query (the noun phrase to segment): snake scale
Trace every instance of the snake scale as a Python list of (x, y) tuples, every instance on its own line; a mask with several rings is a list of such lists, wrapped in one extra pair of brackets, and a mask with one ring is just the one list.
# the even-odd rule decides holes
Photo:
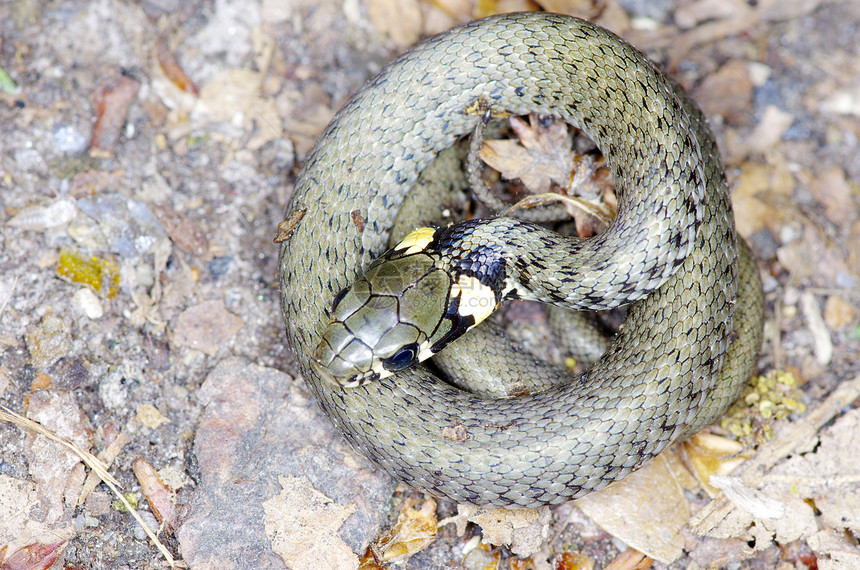
[[(757, 269), (735, 228), (721, 159), (703, 115), (680, 88), (637, 50), (608, 31), (576, 18), (544, 13), (502, 15), (469, 23), (428, 40), (394, 61), (351, 98), (327, 127), (301, 170), (286, 215), (297, 223), (282, 246), (280, 262), (281, 300), (288, 340), (304, 377), (337, 429), (361, 452), (393, 476), (413, 486), (459, 502), (514, 507), (554, 504), (595, 491), (633, 471), (678, 438), (695, 432), (718, 418), (738, 395), (755, 365), (761, 338), (763, 301)], [(553, 265), (542, 271), (554, 284), (555, 295), (576, 308), (605, 308), (631, 303), (626, 321), (607, 351), (584, 375), (544, 391), (507, 399), (485, 399), (453, 387), (420, 365), (348, 390), (329, 382), (311, 366), (311, 357), (329, 321), (332, 299), (388, 247), (390, 232), (400, 208), (424, 168), (443, 150), (474, 129), (479, 117), (465, 111), (477, 101), (489, 101), (495, 112), (553, 115), (579, 127), (602, 149), (616, 182), (620, 212), (610, 229), (595, 238), (565, 242), (563, 252), (555, 252), (545, 240), (534, 241), (552, 259), (576, 258), (574, 279), (553, 275)], [(541, 262), (533, 259), (522, 266), (528, 270)], [(529, 373), (511, 368), (501, 374)], [(528, 243), (529, 232), (516, 238)]]

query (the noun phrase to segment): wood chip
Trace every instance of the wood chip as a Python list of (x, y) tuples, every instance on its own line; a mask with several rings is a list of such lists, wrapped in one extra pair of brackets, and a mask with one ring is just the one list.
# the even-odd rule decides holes
[(126, 124), (130, 107), (137, 97), (140, 86), (140, 82), (128, 76), (123, 75), (119, 79), (101, 87), (95, 94), (94, 99), (97, 113), (89, 149), (91, 154), (102, 156), (105, 155), (109, 156), (119, 141), (123, 129)]
[(133, 471), (155, 516), (159, 521), (169, 532), (176, 528), (178, 521), (178, 512), (175, 494), (162, 480), (153, 467), (144, 459), (144, 458), (140, 457), (133, 462)]

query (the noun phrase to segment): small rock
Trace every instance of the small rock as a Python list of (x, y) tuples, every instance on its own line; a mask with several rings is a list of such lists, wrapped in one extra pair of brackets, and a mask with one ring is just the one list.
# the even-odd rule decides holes
[(92, 516), (96, 517), (105, 515), (109, 513), (111, 508), (112, 498), (108, 493), (101, 491), (94, 491), (89, 494), (85, 502), (85, 506), (86, 508)]
[(33, 366), (37, 368), (46, 368), (68, 353), (72, 349), (71, 336), (68, 327), (64, 321), (55, 315), (46, 315), (40, 324), (29, 328), (26, 334), (27, 347), (30, 353)]
[(201, 351), (211, 356), (215, 355), (220, 347), (228, 341), (244, 324), (241, 318), (229, 312), (220, 300), (211, 300), (189, 308), (182, 312), (178, 317), (174, 331), (173, 339), (177, 344), (187, 346)]
[(88, 318), (92, 320), (100, 319), (104, 314), (104, 309), (100, 301), (91, 289), (84, 287), (75, 292), (73, 299), (74, 306)]
[(188, 503), (188, 511), (176, 533), (183, 558), (192, 567), (211, 567), (225, 570), (243, 568), (285, 568), (284, 562), (264, 539), (264, 504), (281, 493), (283, 478), (305, 478), (311, 486), (330, 499), (333, 506), (354, 508), (356, 512), (343, 523), (336, 534), (356, 553), (363, 552), (384, 523), (393, 483), (389, 477), (355, 454), (319, 408), (289, 376), (276, 370), (259, 366), (236, 357), (221, 362), (210, 374), (196, 395), (206, 407), (195, 437), (194, 450), (200, 471), (199, 483), (195, 495)]
[(89, 138), (82, 133), (76, 128), (70, 125), (64, 125), (55, 129), (53, 136), (54, 148), (61, 153), (74, 154), (85, 152), (89, 143)]
[(60, 199), (48, 204), (29, 206), (22, 209), (5, 223), (11, 226), (34, 231), (43, 231), (64, 226), (77, 216), (78, 209), (74, 199)]
[(854, 305), (837, 295), (830, 295), (825, 302), (824, 315), (824, 319), (826, 323), (831, 329), (838, 330), (848, 326), (855, 321), (857, 314), (857, 310)]

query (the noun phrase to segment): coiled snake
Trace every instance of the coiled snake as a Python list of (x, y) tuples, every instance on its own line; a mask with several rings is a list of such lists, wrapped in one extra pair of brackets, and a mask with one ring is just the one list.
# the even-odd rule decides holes
[[(392, 63), (351, 98), (323, 133), (300, 174), (287, 212), (295, 227), (280, 251), (281, 297), (287, 336), (303, 375), (334, 424), (355, 447), (395, 477), (411, 485), (460, 502), (527, 507), (557, 503), (594, 491), (631, 472), (678, 438), (701, 429), (724, 412), (754, 368), (761, 338), (762, 296), (757, 270), (735, 230), (722, 164), (706, 121), (688, 96), (633, 47), (604, 29), (574, 18), (543, 13), (502, 15), (474, 22), (428, 40)], [(521, 262), (506, 261), (508, 269), (518, 265), (534, 288), (545, 278), (550, 283), (540, 297), (577, 308), (609, 308), (632, 302), (626, 322), (605, 354), (583, 375), (548, 390), (508, 399), (485, 399), (454, 388), (420, 365), (354, 388), (343, 388), (328, 381), (310, 362), (330, 318), (332, 300), (388, 247), (390, 231), (401, 205), (424, 168), (459, 137), (474, 130), (479, 117), (465, 111), (481, 99), (500, 112), (553, 115), (582, 128), (604, 152), (615, 179), (620, 206), (618, 216), (608, 231), (587, 240), (536, 237), (529, 231), (509, 230), (519, 245), (535, 245), (538, 252)], [(557, 273), (559, 264), (571, 271), (568, 276)]]

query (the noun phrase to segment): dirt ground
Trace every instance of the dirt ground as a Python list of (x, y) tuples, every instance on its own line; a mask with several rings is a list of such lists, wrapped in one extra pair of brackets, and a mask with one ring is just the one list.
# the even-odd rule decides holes
[[(421, 520), (454, 516), (458, 508), (440, 500), (437, 514), (426, 498), (395, 483), (349, 448), (310, 397), (283, 341), (273, 240), (301, 163), (336, 109), (387, 62), (420, 39), (481, 14), (538, 7), (524, 0), (494, 2), (393, 0), (22, 1), (0, 2), (0, 405), (0, 549), (0, 561), (28, 544), (61, 545), (32, 553), (31, 563), (7, 560), (1, 568), (163, 568), (174, 562), (196, 568), (349, 568), (406, 505), (425, 505)], [(517, 561), (509, 549), (477, 546), (478, 525), (443, 525), (436, 539), (405, 563), (405, 568), (633, 568), (638, 558), (633, 545), (655, 557), (654, 568), (860, 568), (860, 467), (856, 451), (860, 417), (855, 404), (860, 388), (860, 3), (854, 0), (608, 0), (540, 2), (544, 8), (590, 17), (640, 47), (689, 89), (710, 118), (725, 158), (739, 229), (751, 244), (763, 277), (768, 309), (760, 371), (778, 371), (747, 399), (754, 412), (712, 430), (758, 452), (722, 483), (725, 498), (712, 500), (693, 478), (678, 487), (685, 514), (665, 550), (605, 523), (592, 506), (571, 503), (536, 513), (537, 547)], [(104, 462), (124, 500), (68, 447), (9, 416), (13, 411)], [(657, 520), (621, 509), (638, 528), (662, 528)], [(670, 456), (695, 463), (696, 452), (687, 448)], [(157, 545), (134, 516), (157, 533)]]

